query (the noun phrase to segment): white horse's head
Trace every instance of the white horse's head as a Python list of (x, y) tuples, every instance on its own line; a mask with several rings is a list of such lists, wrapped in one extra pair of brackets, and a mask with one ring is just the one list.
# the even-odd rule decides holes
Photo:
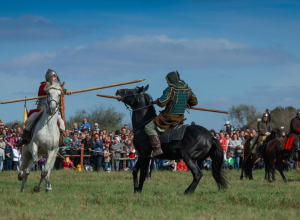
[(62, 84), (61, 84), (53, 82), (48, 82), (48, 83), (44, 90), (46, 92), (47, 96), (46, 107), (47, 113), (52, 115), (59, 111), (60, 104), (60, 99), (63, 92), (64, 81)]

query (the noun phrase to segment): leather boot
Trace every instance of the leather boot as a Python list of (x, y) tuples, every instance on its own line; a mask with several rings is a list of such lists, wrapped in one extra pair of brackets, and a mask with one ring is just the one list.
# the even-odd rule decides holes
[(59, 129), (60, 131), (59, 144), (60, 147), (65, 146), (66, 146), (65, 139), (66, 139), (66, 135), (65, 131), (60, 128)]
[(161, 145), (159, 137), (156, 135), (153, 135), (149, 136), (151, 142), (152, 148), (153, 150), (151, 155), (149, 156), (154, 157), (155, 157), (161, 154), (163, 154), (163, 152), (161, 148)]
[(31, 138), (31, 132), (26, 130), (27, 129), (23, 129), (22, 139), (18, 142), (17, 143), (16, 145), (18, 148), (22, 146), (23, 145), (25, 145), (29, 143)]

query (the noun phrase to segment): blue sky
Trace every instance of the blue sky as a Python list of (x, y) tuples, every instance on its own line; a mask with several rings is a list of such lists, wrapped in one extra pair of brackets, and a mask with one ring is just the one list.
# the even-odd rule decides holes
[[(300, 4), (296, 1), (220, 1), (216, 0), (204, 1), (78, 1), (69, 2), (53, 1), (31, 1), (25, 4), (21, 1), (0, 1), (0, 69), (2, 93), (1, 101), (36, 96), (38, 88), (48, 68), (56, 70), (62, 80), (66, 82), (66, 89), (75, 90), (146, 78), (147, 80), (136, 85), (150, 85), (149, 92), (154, 98), (160, 97), (166, 85), (165, 74), (176, 69), (197, 95), (199, 102), (198, 107), (223, 110), (227, 110), (233, 105), (244, 103), (256, 106), (259, 111), (278, 106), (293, 106), (299, 109), (299, 70)], [(97, 93), (113, 95), (118, 88), (134, 88), (135, 84), (74, 95), (66, 97), (66, 117), (73, 115), (77, 109), (92, 106), (96, 104), (113, 105), (119, 110), (125, 112), (125, 107), (116, 101), (96, 97)], [(194, 121), (208, 129), (213, 128), (217, 130), (223, 127), (226, 115), (199, 111), (193, 111), (186, 115), (188, 122)], [(22, 103), (0, 105), (0, 118), (5, 122), (23, 119)], [(130, 114), (126, 112), (125, 122), (130, 122)], [(28, 108), (34, 108), (33, 102), (28, 102)]]

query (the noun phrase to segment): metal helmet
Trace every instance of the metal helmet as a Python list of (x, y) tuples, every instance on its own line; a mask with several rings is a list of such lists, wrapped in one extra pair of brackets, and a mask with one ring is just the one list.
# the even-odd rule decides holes
[(269, 117), (269, 114), (268, 113), (264, 113), (263, 116), (264, 117)]
[(300, 114), (300, 109), (298, 110), (297, 111), (297, 115)]
[(46, 73), (45, 78), (48, 83), (50, 81), (52, 76), (57, 76), (58, 77), (57, 81), (59, 81), (59, 78), (57, 74), (54, 70), (48, 69), (48, 71)]

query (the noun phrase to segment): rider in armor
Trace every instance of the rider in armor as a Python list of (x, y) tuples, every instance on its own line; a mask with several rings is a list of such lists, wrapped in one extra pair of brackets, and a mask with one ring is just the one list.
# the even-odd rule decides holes
[(297, 150), (298, 142), (299, 142), (300, 128), (300, 110), (297, 111), (297, 116), (291, 120), (290, 127), (290, 131), (288, 139), (285, 147), (284, 152), (283, 158), (286, 163), (288, 163), (292, 162), (294, 152)]
[(262, 157), (261, 156), (260, 151), (261, 151), (261, 147), (263, 143), (270, 134), (272, 130), (271, 123), (271, 118), (270, 111), (267, 109), (266, 109), (263, 114), (262, 119), (257, 123), (258, 135), (257, 135), (250, 141), (250, 145), (252, 149), (252, 153), (257, 153), (256, 156), (258, 158)]
[[(21, 141), (18, 142), (16, 146), (20, 147), (25, 144), (27, 144), (30, 140), (31, 131), (32, 127), (36, 121), (37, 117), (41, 116), (40, 111), (44, 108), (46, 103), (46, 99), (45, 98), (43, 99), (39, 99), (37, 103), (37, 109), (34, 109), (29, 112), (29, 116), (25, 123), (25, 128), (23, 129), (23, 133)], [(46, 81), (41, 82), (38, 92), (38, 96), (42, 96), (47, 95), (44, 90), (47, 86), (47, 83), (51, 81), (52, 82), (61, 83), (57, 74), (54, 70), (48, 69), (45, 76)], [(58, 115), (58, 124), (61, 132), (59, 133), (63, 134), (65, 130), (65, 127), (64, 122), (60, 115)], [(68, 95), (72, 94), (72, 92), (66, 89), (64, 89), (64, 94)]]
[(165, 107), (165, 110), (164, 110), (150, 122), (145, 126), (145, 131), (150, 138), (151, 144), (153, 150), (151, 156), (154, 157), (159, 155), (163, 153), (161, 147), (161, 145), (157, 130), (161, 132), (168, 129), (170, 126), (183, 120), (186, 107), (193, 106), (197, 105), (198, 101), (195, 95), (184, 81), (180, 79), (180, 75), (176, 70), (167, 74), (166, 79), (169, 86), (163, 91), (163, 95), (154, 102), (161, 107)]

